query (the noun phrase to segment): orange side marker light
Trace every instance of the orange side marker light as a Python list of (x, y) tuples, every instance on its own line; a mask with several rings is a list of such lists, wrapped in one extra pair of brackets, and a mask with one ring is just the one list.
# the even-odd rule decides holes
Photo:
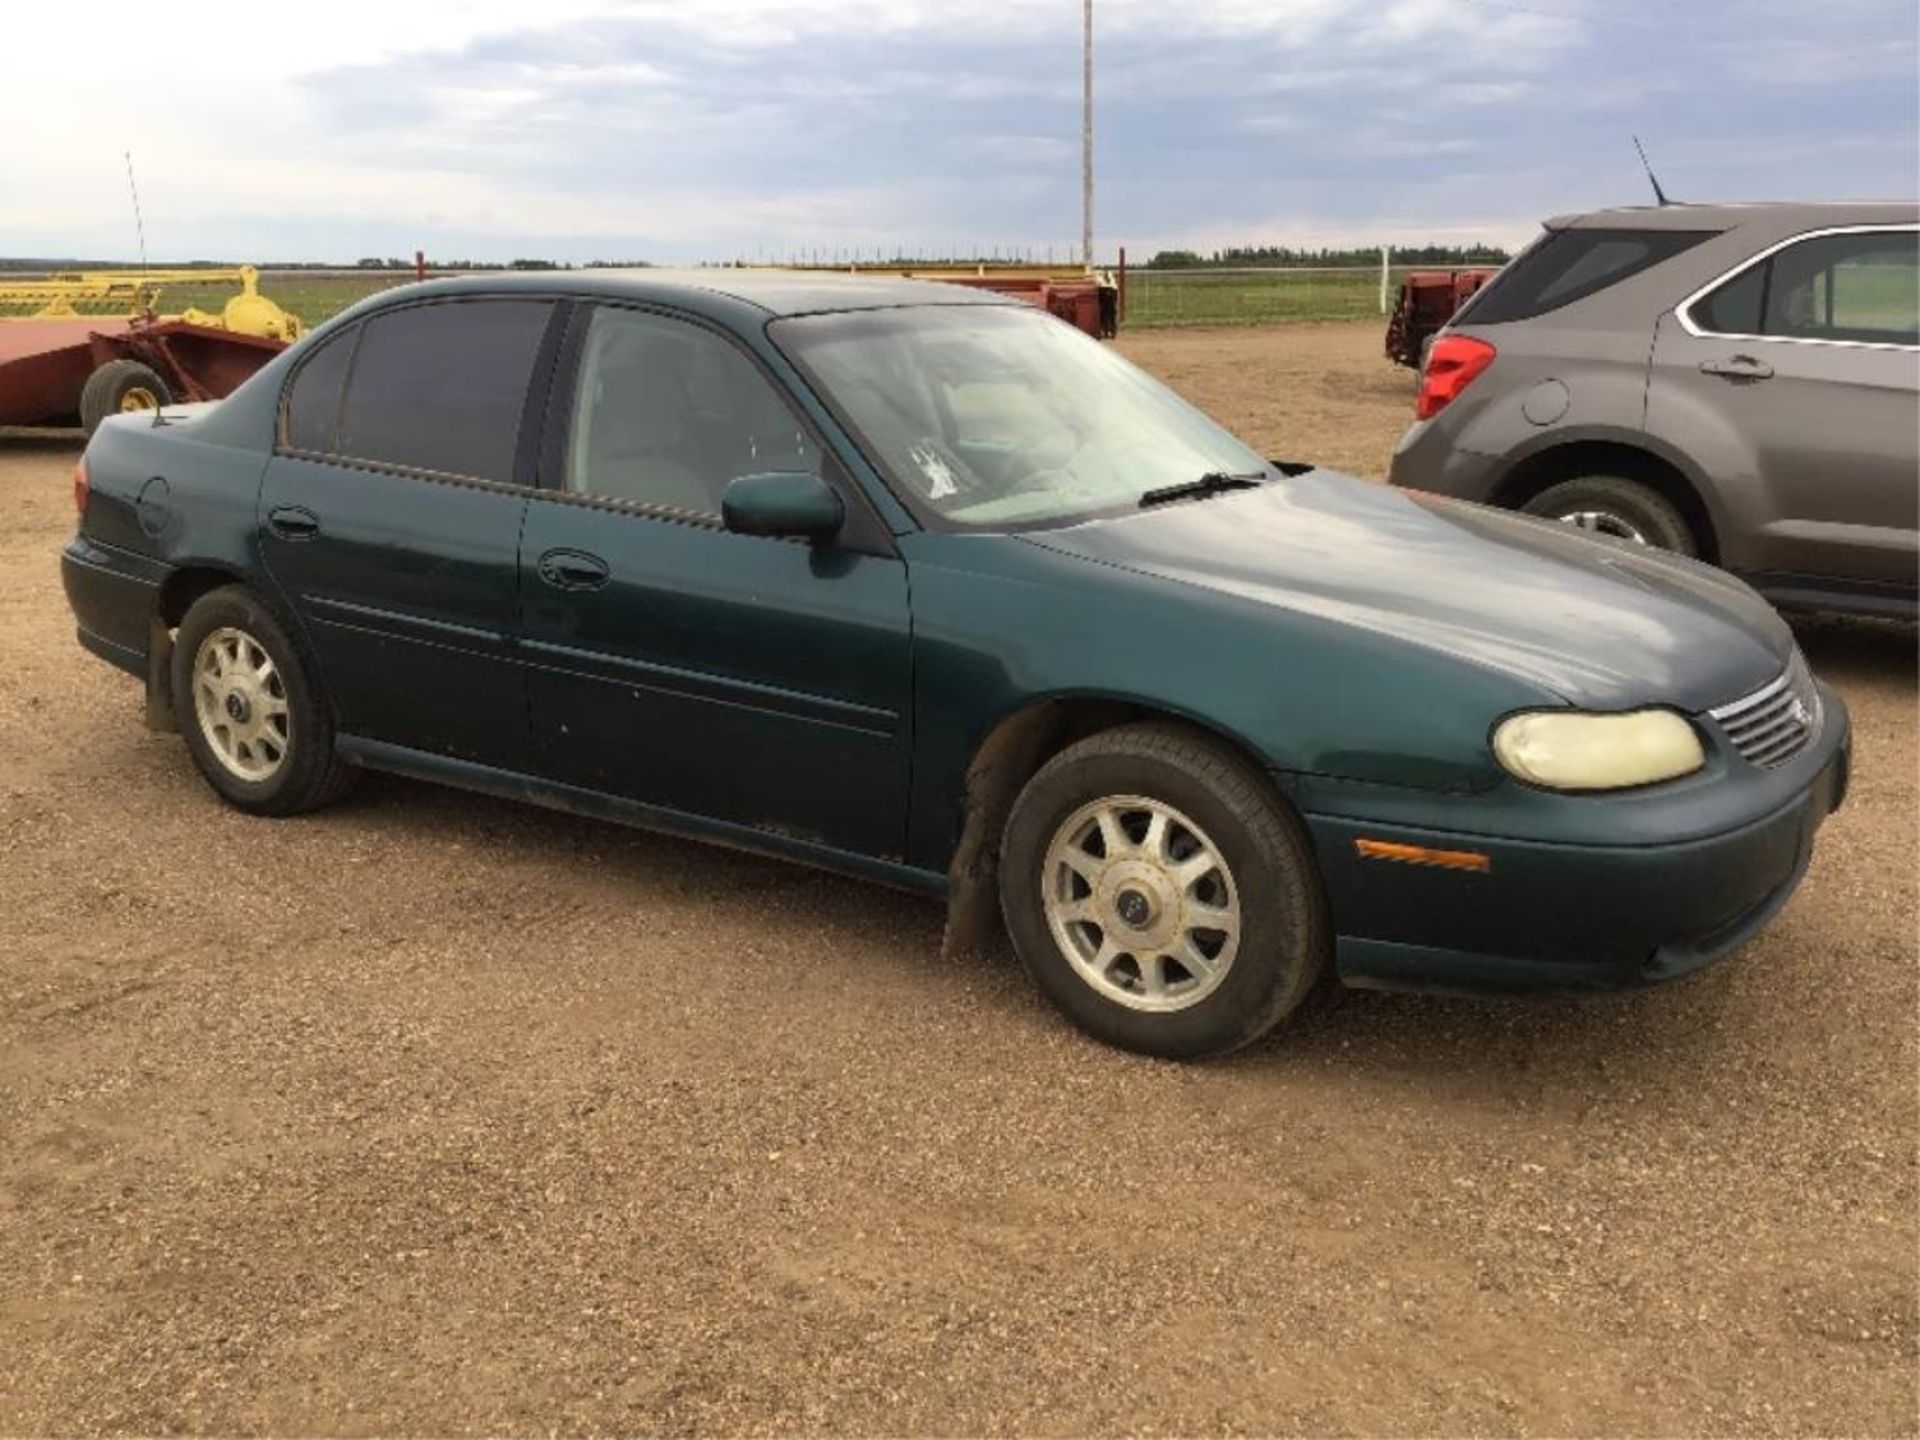
[(1438, 849), (1398, 842), (1361, 838), (1355, 840), (1356, 851), (1362, 858), (1386, 860), (1474, 872), (1485, 873), (1491, 870), (1491, 859), (1487, 854), (1473, 851)]

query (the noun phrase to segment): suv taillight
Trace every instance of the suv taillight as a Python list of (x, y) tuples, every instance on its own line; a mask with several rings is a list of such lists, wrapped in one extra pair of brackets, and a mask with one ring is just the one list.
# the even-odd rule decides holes
[(83, 517), (87, 509), (90, 490), (90, 483), (86, 462), (84, 456), (76, 463), (73, 474), (73, 490), (76, 512)]
[(1466, 336), (1442, 334), (1432, 342), (1423, 370), (1416, 405), (1416, 417), (1421, 420), (1430, 419), (1454, 399), (1493, 362), (1497, 353), (1494, 346), (1482, 340)]

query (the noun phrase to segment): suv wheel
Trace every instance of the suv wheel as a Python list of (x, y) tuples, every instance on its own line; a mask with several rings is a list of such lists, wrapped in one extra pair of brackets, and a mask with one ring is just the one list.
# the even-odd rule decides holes
[(1698, 555), (1698, 543), (1688, 523), (1676, 507), (1657, 491), (1642, 482), (1614, 476), (1590, 475), (1564, 481), (1545, 490), (1521, 507), (1524, 513), (1559, 521), (1601, 535), (1691, 556)]
[(1324, 893), (1302, 826), (1247, 764), (1208, 738), (1169, 724), (1134, 724), (1091, 736), (1055, 756), (1028, 782), (1010, 814), (1001, 854), (1002, 906), (1016, 950), (1047, 996), (1083, 1029), (1105, 1042), (1147, 1054), (1185, 1058), (1224, 1053), (1258, 1038), (1301, 1004), (1323, 970), (1330, 947)]

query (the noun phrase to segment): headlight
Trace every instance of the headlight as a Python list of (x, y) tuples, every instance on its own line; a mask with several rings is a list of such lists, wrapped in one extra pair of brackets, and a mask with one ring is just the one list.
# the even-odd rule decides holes
[(1680, 777), (1702, 768), (1705, 760), (1703, 746), (1693, 726), (1681, 715), (1668, 709), (1647, 709), (1627, 713), (1601, 714), (1566, 711), (1527, 712), (1509, 717), (1495, 729), (1492, 744), (1495, 755), (1506, 771), (1529, 783), (1557, 790), (1582, 791), (1608, 790), (1643, 785)]

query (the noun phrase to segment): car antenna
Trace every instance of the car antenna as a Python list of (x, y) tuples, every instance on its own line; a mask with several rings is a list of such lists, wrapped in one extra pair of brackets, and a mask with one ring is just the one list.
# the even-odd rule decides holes
[[(144, 230), (144, 223), (130, 150), (123, 151), (136, 229), (143, 283), (150, 269)], [(156, 402), (152, 427), (157, 428), (169, 423), (164, 417), (162, 404)]]
[(1666, 207), (1673, 203), (1663, 190), (1651, 166), (1639, 137), (1634, 134), (1631, 138), (1655, 195), (1657, 206)]

